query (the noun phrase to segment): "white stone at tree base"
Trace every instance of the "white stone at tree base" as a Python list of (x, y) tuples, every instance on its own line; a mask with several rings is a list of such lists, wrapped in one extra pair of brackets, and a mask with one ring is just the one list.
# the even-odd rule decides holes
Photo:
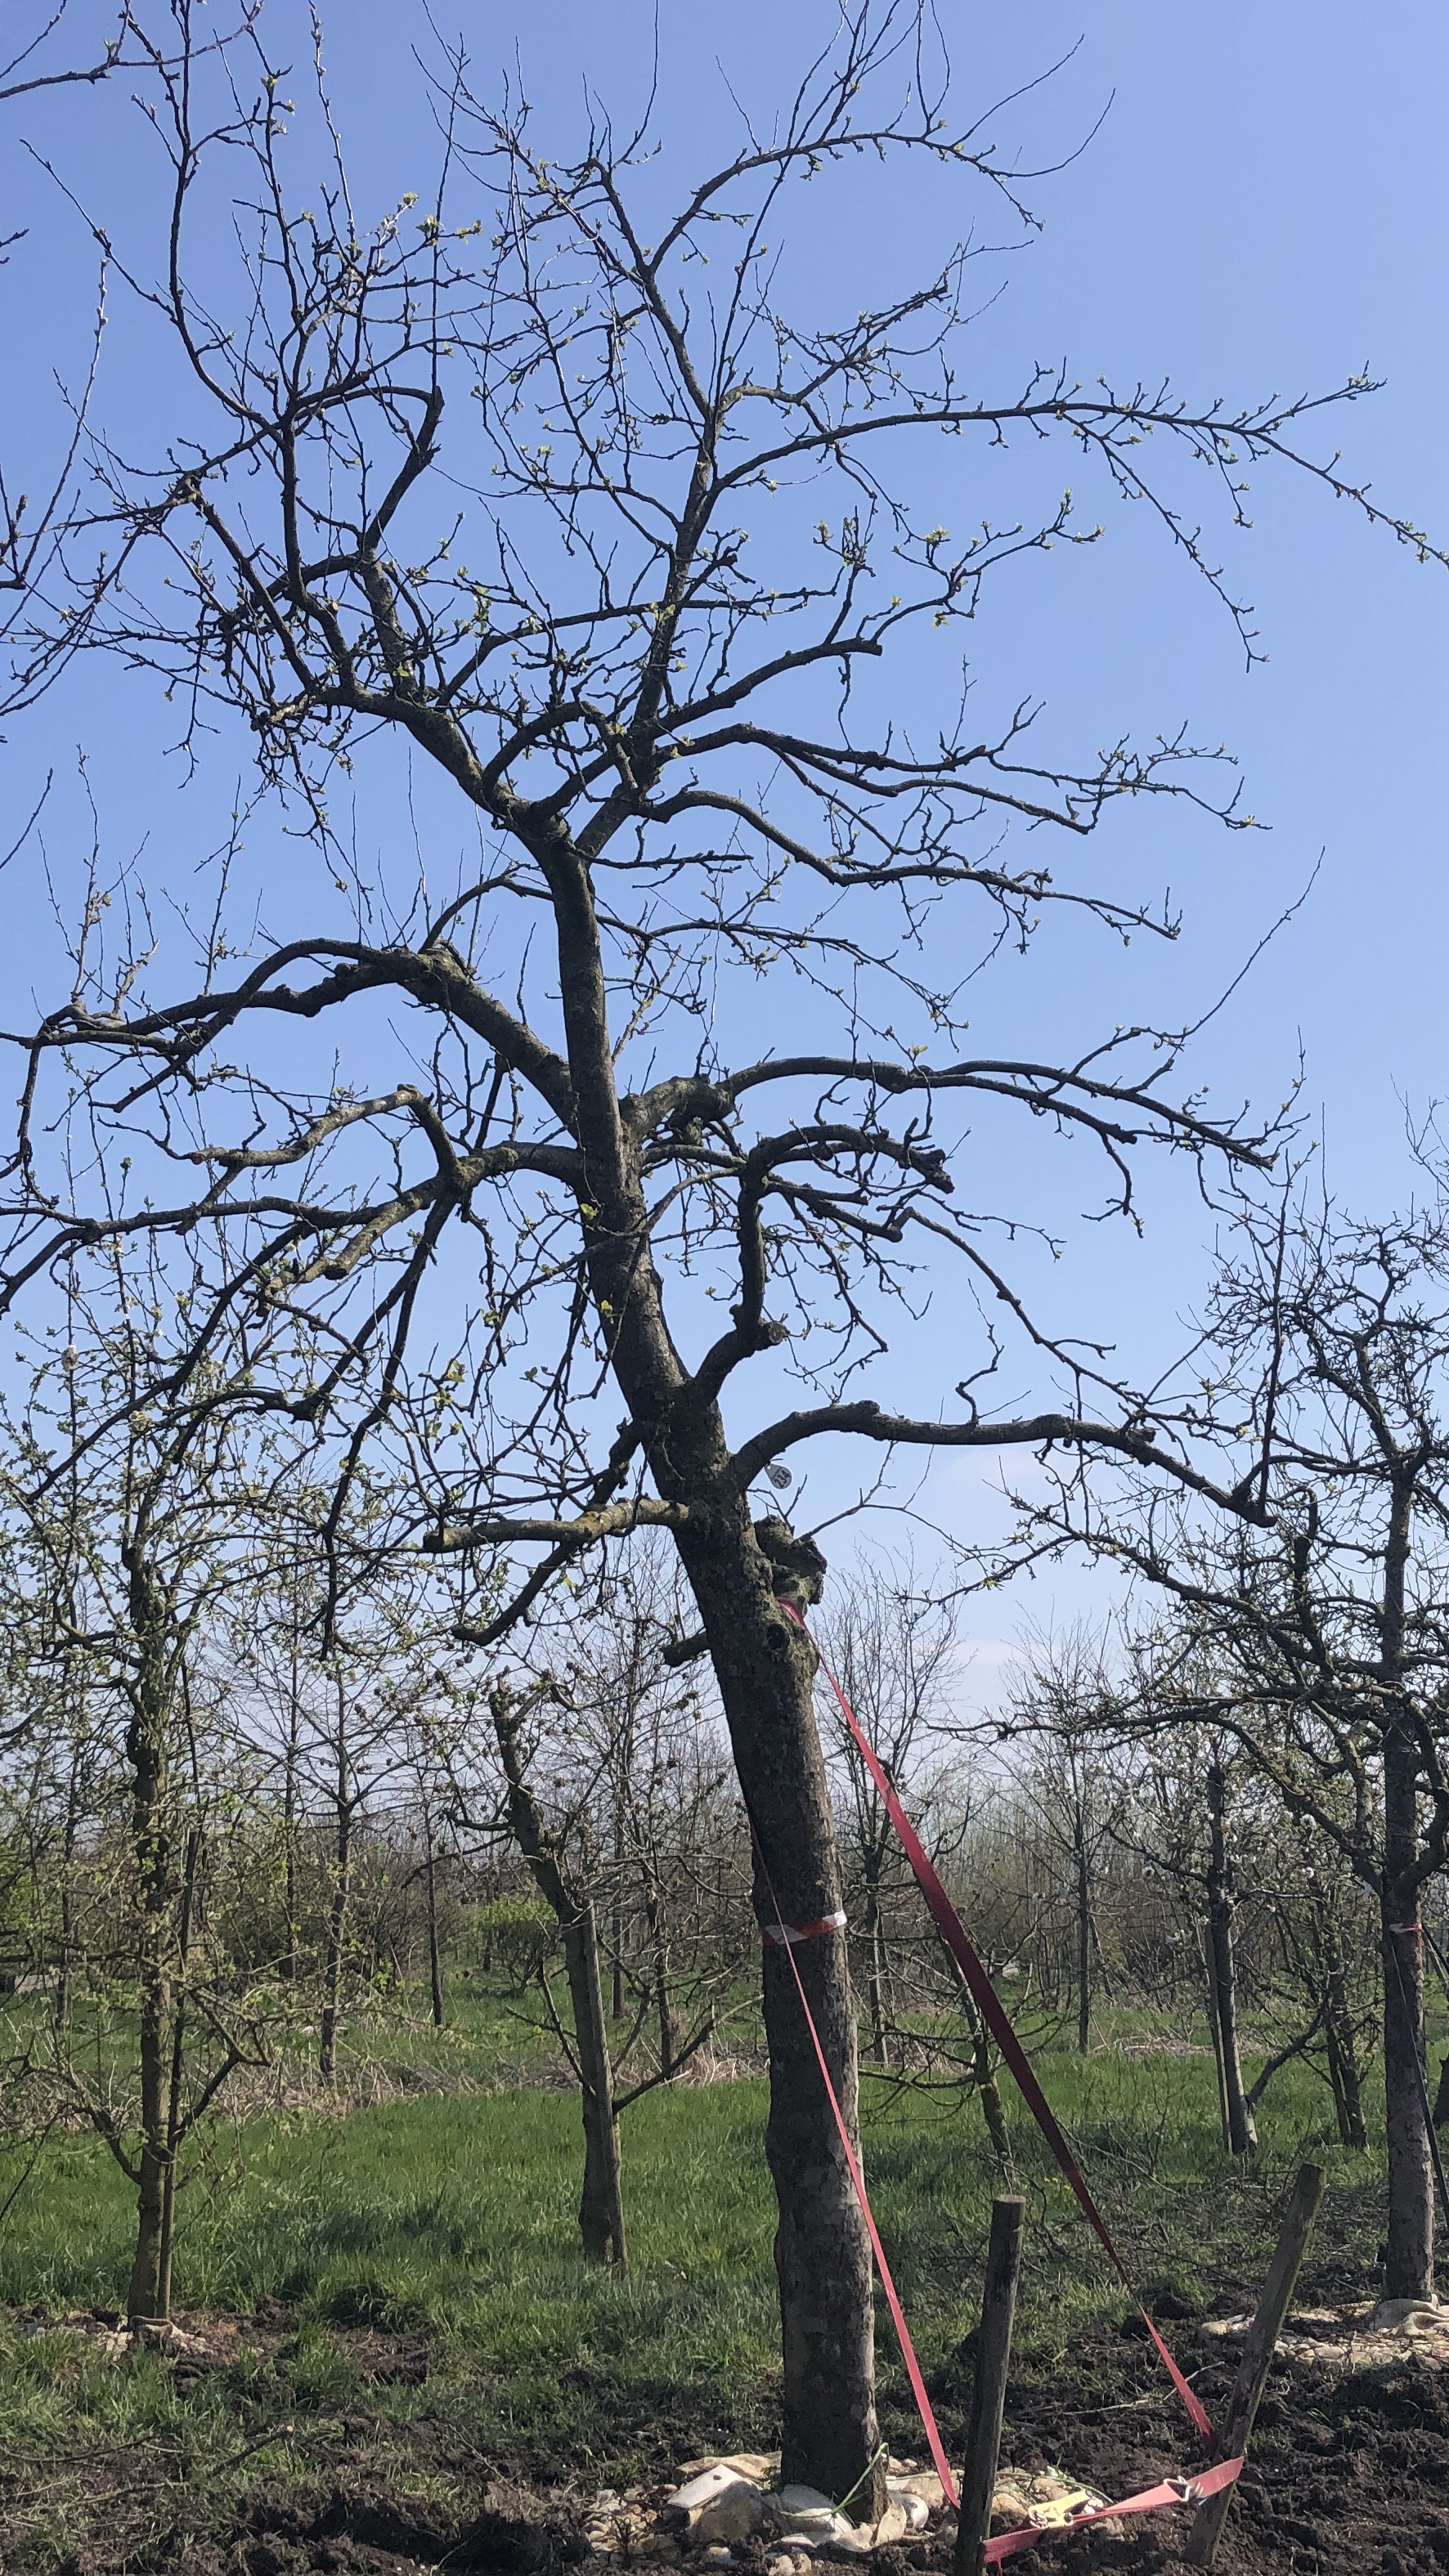
[(743, 2454), (692, 2465), (694, 2473), (666, 2502), (660, 2516), (661, 2527), (687, 2540), (697, 2566), (721, 2567), (732, 2562), (726, 2553), (759, 2536), (781, 2543), (776, 2559), (770, 2561), (771, 2576), (797, 2576), (817, 2549), (834, 2556), (862, 2556), (923, 2529), (945, 2500), (938, 2476), (906, 2462), (891, 2461), (885, 2510), (875, 2526), (856, 2525), (824, 2491), (795, 2481), (773, 2489), (767, 2482), (778, 2474), (779, 2454)]
[(698, 2543), (733, 2545), (753, 2538), (764, 2529), (770, 2517), (768, 2502), (757, 2486), (742, 2478), (732, 2477), (703, 2503), (692, 2523), (693, 2534)]

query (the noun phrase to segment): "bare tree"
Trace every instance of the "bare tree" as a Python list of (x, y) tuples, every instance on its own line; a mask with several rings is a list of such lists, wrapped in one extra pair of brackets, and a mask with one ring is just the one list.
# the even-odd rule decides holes
[[(436, 1662), (437, 1624), (429, 1568), (379, 1549), (367, 1525), (379, 1506), (365, 1485), (353, 1488), (354, 1509), (320, 1541), (328, 1516), (328, 1496), (300, 1474), (276, 1500), (267, 1521), (258, 1526), (249, 1577), (231, 1628), (232, 1677), (252, 1740), (264, 1755), (267, 1779), (281, 1776), (285, 1887), (285, 1976), (296, 1978), (304, 1962), (298, 1861), (327, 1845), (314, 1967), (318, 1986), (318, 2069), (324, 2084), (335, 2084), (353, 1933), (358, 1832), (380, 1799), (400, 1783), (416, 1787), (434, 1755), (448, 1752), (455, 1694)], [(425, 1858), (422, 1870), (436, 1900), (435, 1862)]]
[[(950, 533), (969, 446), (1064, 441), (1077, 472), (1146, 507), (1254, 651), (1183, 479), (1205, 480), (1238, 525), (1245, 466), (1301, 472), (1426, 553), (1314, 444), (1323, 406), (1366, 389), (1254, 406), (1079, 382), (1053, 367), (997, 392), (982, 385), (967, 342), (979, 257), (966, 213), (870, 311), (790, 310), (778, 251), (798, 199), (919, 161), (1014, 228), (1031, 219), (984, 122), (956, 111), (916, 0), (860, 0), (721, 166), (686, 173), (671, 203), (647, 122), (620, 134), (602, 112), (548, 152), (517, 95), (480, 96), (461, 50), (433, 64), (445, 179), (368, 225), (354, 212), (321, 80), (295, 111), (256, 31), (207, 69), (181, 0), (167, 42), (149, 38), (146, 105), (173, 178), (166, 252), (118, 249), (123, 210), (90, 217), (177, 357), (151, 453), (90, 436), (95, 508), (69, 517), (60, 561), (28, 593), (9, 695), (19, 703), (94, 648), (178, 693), (191, 757), (238, 720), (341, 891), (239, 964), (221, 903), (193, 968), (80, 943), (73, 992), (31, 1045), (4, 1294), (16, 1296), (80, 1229), (232, 1227), (258, 1295), (326, 1309), (336, 1355), (302, 1400), (320, 1420), (355, 1386), (354, 1459), (399, 1385), (410, 1319), (448, 1228), (470, 1229), (485, 1281), (452, 1491), (429, 1502), (431, 1545), (480, 1567), (471, 1632), (490, 1646), (580, 1554), (648, 1522), (672, 1532), (709, 1647), (756, 1842), (761, 1920), (824, 1921), (840, 1903), (829, 1787), (811, 1715), (812, 1649), (776, 1598), (793, 1580), (789, 1533), (751, 1513), (751, 1487), (820, 1435), (889, 1448), (1099, 1446), (1207, 1491), (1174, 1428), (1090, 1351), (1035, 1322), (988, 1242), (975, 1190), (954, 1201), (955, 1113), (1010, 1116), (1101, 1149), (1111, 1204), (1127, 1207), (1139, 1148), (1251, 1162), (1266, 1145), (1174, 1089), (1182, 1035), (1134, 1028), (1060, 1063), (969, 1051), (961, 980), (1049, 911), (1112, 935), (1176, 927), (1003, 845), (1017, 825), (1075, 850), (1128, 798), (1181, 799), (1246, 822), (1184, 733), (1087, 758), (1039, 743), (1028, 708), (979, 696), (960, 662), (929, 683), (910, 638), (965, 631), (1011, 566), (1093, 535), (1070, 500)], [(784, 2346), (784, 2472), (878, 2509), (869, 2246), (781, 1952), (763, 1963)], [(329, 783), (376, 773), (392, 747), (479, 841), (456, 875), (373, 889), (329, 813)], [(851, 1382), (857, 1365), (884, 1360), (918, 1252), (956, 1265), (972, 1330), (954, 1392), (916, 1417)], [(856, 2121), (855, 2021), (844, 1944), (816, 1938), (798, 1962), (848, 2122)], [(42, 1101), (77, 1068), (113, 1198), (47, 1166)], [(990, 1412), (1002, 1328), (1065, 1387), (1036, 1410)], [(800, 1039), (778, 1052), (745, 1035), (755, 982), (792, 982)], [(316, 1022), (349, 1052), (279, 1078), (273, 1048)], [(722, 1329), (701, 1336), (698, 1282), (721, 1301)], [(405, 1069), (379, 1005), (412, 1020)], [(500, 1591), (497, 1565), (520, 1554), (533, 1570)], [(801, 1380), (800, 1400), (778, 1411), (782, 1366)]]
[[(815, 1624), (822, 1647), (894, 1784), (918, 1802), (933, 1784), (952, 1731), (957, 1616), (922, 1597), (909, 1569), (873, 1561), (853, 1568), (849, 1586)], [(899, 1897), (915, 1885), (883, 1803), (852, 1741), (839, 1747), (844, 1779), (842, 1840), (845, 1865), (859, 1895), (860, 1917), (853, 1929), (864, 1968), (871, 2054), (880, 2065), (888, 2064), (894, 2007), (889, 1941)]]
[[(87, 1700), (111, 1756), (91, 1765), (125, 1783), (110, 1902), (90, 1913), (104, 1940), (100, 1967), (135, 2015), (135, 2101), (88, 2074), (71, 2040), (68, 2013), (75, 1925), (67, 1913), (61, 1946), (67, 2009), (54, 2018), (54, 2076), (64, 2097), (88, 2119), (137, 2191), (137, 2236), (126, 2310), (134, 2331), (164, 2326), (170, 2315), (172, 2252), (181, 2153), (236, 2071), (263, 2051), (262, 2019), (203, 1933), (199, 1904), (219, 1797), (206, 1745), (216, 1734), (201, 1677), (207, 1628), (237, 1577), (250, 1522), (277, 1463), (256, 1446), (253, 1373), (271, 1330), (270, 1318), (211, 1344), (205, 1365), (171, 1369), (169, 1404), (155, 1398), (188, 1301), (154, 1264), (125, 1264), (115, 1243), (71, 1271), (65, 1314), (74, 1338), (38, 1363), (29, 1403), (9, 1430), (2, 1493), (51, 1658), (88, 1667)], [(70, 1693), (66, 1694), (68, 1785), (65, 1878), (75, 1855), (79, 1766)]]
[(1114, 1757), (1122, 1744), (1120, 1697), (1104, 1661), (1101, 1640), (1080, 1625), (1056, 1639), (1039, 1640), (1024, 1669), (1012, 1677), (1003, 1714), (994, 1724), (998, 1735), (1031, 1741), (1035, 1755), (1020, 1783), (1039, 1819), (1043, 1838), (1065, 1876), (1078, 2053), (1088, 2054), (1101, 1943), (1096, 1921), (1097, 1882), (1112, 1849), (1129, 1791)]
[[(739, 1818), (721, 1810), (728, 1762), (696, 1699), (666, 1657), (677, 1622), (678, 1575), (646, 1537), (611, 1565), (583, 1602), (570, 1601), (531, 1638), (524, 1674), (494, 1682), (487, 1697), (503, 1773), (508, 1828), (560, 1930), (570, 1997), (572, 2033), (554, 2010), (545, 1967), (540, 1976), (553, 2027), (581, 2086), (586, 2153), (579, 2221), (586, 2254), (622, 2267), (627, 2259), (618, 2120), (642, 2096), (686, 2073), (714, 2036), (719, 1992), (740, 1964), (719, 1936), (715, 1862), (721, 1839), (739, 1849)], [(631, 2025), (611, 2040), (604, 1984), (610, 1936), (617, 1994), (631, 2006)]]
[(1449, 1506), (1449, 1209), (1440, 1195), (1408, 1218), (1363, 1226), (1284, 1198), (1277, 1210), (1245, 1211), (1238, 1248), (1224, 1263), (1198, 1354), (1198, 1418), (1223, 1436), (1224, 1477), (1245, 1466), (1239, 1490), (1257, 1509), (1229, 1538), (1138, 1487), (1125, 1501), (1067, 1488), (1036, 1519), (1083, 1537), (1168, 1597), (1177, 1615), (1154, 1676), (1159, 1701), (1233, 1739), (1293, 1815), (1310, 1819), (1377, 1901), (1381, 1942), (1389, 2195), (1387, 2285), (1391, 2295), (1424, 2295), (1433, 2281), (1435, 2157), (1424, 2062), (1424, 1951), (1420, 1899), (1449, 1858), (1449, 1790), (1444, 1715), (1449, 1689), (1449, 1633), (1444, 1610)]

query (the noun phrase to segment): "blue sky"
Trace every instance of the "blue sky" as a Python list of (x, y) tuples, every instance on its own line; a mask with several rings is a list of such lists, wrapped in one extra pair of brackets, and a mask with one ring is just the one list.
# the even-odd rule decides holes
[[(1129, 726), (1229, 744), (1265, 832), (1231, 837), (1174, 808), (1133, 809), (1099, 853), (1104, 868), (1173, 889), (1186, 925), (1175, 949), (1047, 936), (1024, 966), (1009, 961), (983, 985), (977, 1039), (1055, 1052), (1112, 1020), (1195, 1018), (1319, 865), (1313, 897), (1206, 1032), (1193, 1059), (1214, 1099), (1277, 1105), (1304, 1048), (1307, 1092), (1335, 1188), (1361, 1210), (1388, 1205), (1410, 1186), (1402, 1119), (1449, 1088), (1444, 1055), (1447, 932), (1442, 754), (1449, 584), (1312, 489), (1275, 476), (1252, 495), (1253, 531), (1223, 539), (1232, 581), (1255, 602), (1268, 662), (1245, 674), (1233, 630), (1134, 512), (1106, 507), (1103, 545), (1003, 586), (976, 648), (988, 686), (1031, 688), (1059, 733), (1094, 744)], [(1031, 359), (1233, 399), (1325, 387), (1363, 368), (1386, 390), (1341, 416), (1345, 461), (1388, 506), (1445, 535), (1446, 214), (1442, 133), (1449, 27), (1429, 5), (1189, 9), (1098, 0), (1089, 12), (1030, 0), (1006, 10), (941, 8), (959, 97), (985, 103), (1071, 58), (1000, 121), (1030, 164), (1081, 154), (1027, 191), (1045, 223), (973, 337), (983, 382), (1010, 382)], [(8, 732), (5, 807), (19, 816), (48, 766), (59, 776), (45, 837), (51, 879), (70, 883), (90, 827), (73, 781), (81, 745), (109, 851), (145, 845), (147, 882), (183, 884), (224, 817), (246, 745), (218, 737), (206, 773), (187, 787), (150, 685), (90, 666)], [(1169, 1345), (1206, 1278), (1209, 1222), (1179, 1175), (1148, 1176), (1146, 1239), (1076, 1221), (1086, 1195), (1055, 1165), (1039, 1212), (1070, 1231), (1070, 1313), (1114, 1339), (1137, 1373)], [(766, 101), (829, 9), (746, 0), (723, 14), (661, 0), (660, 183), (735, 132), (730, 95)], [(586, 80), (625, 115), (648, 81), (654, 11), (623, 0), (600, 7), (462, 9), (479, 87), (519, 59), (542, 131), (573, 132)], [(366, 210), (427, 184), (431, 137), (409, 50), (427, 31), (417, 0), (354, 0), (330, 15), (331, 86)], [(33, 162), (10, 154), (0, 181), (2, 230), (30, 223), (1, 283), (13, 341), (73, 374), (84, 336), (92, 250)], [(936, 209), (913, 188), (868, 176), (792, 247), (794, 292), (826, 309), (865, 302), (871, 279), (893, 275)], [(154, 196), (140, 123), (118, 84), (57, 98), (23, 120), (79, 190), (144, 232)], [(32, 850), (0, 884), (9, 906), (3, 1019), (13, 1029), (63, 993), (45, 882)], [(103, 402), (128, 435), (154, 433), (166, 395), (145, 331), (117, 296), (107, 336)], [(952, 1357), (949, 1290), (898, 1356), (891, 1393), (922, 1405)], [(926, 1506), (943, 1522), (981, 1523), (983, 1469), (949, 1461), (932, 1474)], [(1095, 1597), (1067, 1572), (1026, 1601), (1038, 1621)], [(264, 826), (252, 862), (272, 888), (299, 866), (295, 851)], [(0, 404), (7, 455), (31, 436), (19, 370)], [(396, 822), (397, 780), (368, 783), (362, 826)], [(992, 1653), (1015, 1616), (999, 1597), (973, 1617)], [(976, 514), (978, 459), (962, 466), (961, 513)], [(1012, 1178), (988, 1147), (984, 1186)], [(819, 1504), (834, 1492), (828, 1463), (811, 1482)]]

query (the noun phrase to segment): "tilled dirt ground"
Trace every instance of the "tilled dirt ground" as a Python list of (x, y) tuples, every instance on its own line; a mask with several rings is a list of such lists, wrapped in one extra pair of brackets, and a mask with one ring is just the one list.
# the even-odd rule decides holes
[[(1338, 2375), (1289, 2366), (1275, 2370), (1216, 2562), (1224, 2576), (1302, 2571), (1302, 2576), (1428, 2576), (1449, 2566), (1449, 2372), (1435, 2364), (1412, 2358), (1392, 2367)], [(1090, 2373), (1092, 2355), (1077, 2355), (1077, 2392), (1043, 2386), (1014, 2389), (1005, 2451), (1016, 2462), (1054, 2458), (1109, 2496), (1124, 2496), (1167, 2475), (1192, 2472), (1193, 2440), (1171, 2398), (1093, 2404), (1079, 2381)], [(1049, 2547), (1061, 2569), (1151, 2571), (1175, 2567), (1191, 2516), (1173, 2511), (1112, 2532), (1091, 2530)], [(1196, 2380), (1210, 2408), (1221, 2409), (1231, 2378), (1227, 2367)], [(1100, 2352), (1103, 2378), (1115, 2374), (1120, 2346)], [(1012, 2564), (1046, 2569), (1050, 2553), (1045, 2549)]]
[[(409, 2576), (432, 2567), (460, 2576), (628, 2576), (665, 2576), (658, 2547), (605, 2558), (591, 2552), (585, 2533), (592, 2488), (560, 2462), (556, 2480), (539, 2457), (462, 2462), (455, 2429), (424, 2414), (407, 2432), (415, 2485), (435, 2468), (470, 2499), (465, 2510), (423, 2502), (379, 2469), (338, 2461), (335, 2478), (285, 2489), (260, 2475), (223, 2514), (195, 2490), (145, 2537), (99, 2514), (92, 2537), (65, 2562), (59, 2576)], [(1276, 2367), (1217, 2561), (1225, 2576), (1433, 2576), (1449, 2567), (1449, 2365), (1417, 2353), (1385, 2366), (1337, 2371), (1290, 2361)], [(1113, 2498), (1197, 2466), (1196, 2444), (1169, 2391), (1159, 2393), (1141, 2335), (1120, 2331), (1082, 2340), (1052, 2369), (1012, 2381), (1002, 2468), (1057, 2469)], [(1191, 2516), (1176, 2512), (1045, 2540), (1018, 2561), (1025, 2575), (1117, 2570), (1140, 2576), (1176, 2568)], [(889, 2576), (950, 2568), (952, 2526), (949, 2517), (926, 2536), (841, 2565)], [(1235, 2358), (1199, 2342), (1185, 2319), (1173, 2329), (1190, 2366), (1209, 2354), (1196, 2379), (1211, 2410), (1222, 2411)], [(656, 2429), (658, 2486), (643, 2501), (663, 2502), (679, 2455), (663, 2420)], [(422, 2376), (421, 2356), (400, 2346), (372, 2356), (378, 2378)], [(947, 2440), (956, 2448), (964, 2387), (948, 2379), (939, 2391)], [(735, 2553), (743, 2576), (761, 2576), (775, 2549), (755, 2541)], [(904, 2418), (892, 2435), (905, 2446)]]

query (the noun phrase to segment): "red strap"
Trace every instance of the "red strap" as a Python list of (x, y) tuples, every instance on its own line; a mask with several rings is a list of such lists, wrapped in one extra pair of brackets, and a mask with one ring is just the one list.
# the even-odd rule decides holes
[(794, 1944), (784, 1937), (787, 1930), (757, 1835), (755, 1847), (775, 1911), (780, 1942), (789, 1964), (853, 2184), (865, 2222), (909, 2380), (937, 2473), (950, 2504), (958, 2505), (959, 2496), (867, 2194), (864, 2177), (837, 2094), (794, 1953)]
[[(880, 1793), (936, 1923), (987, 2026), (1054, 2155), (1060, 2169), (1122, 2283), (1137, 2306), (1153, 2344), (1197, 2431), (1210, 2446), (1215, 2439), (1211, 2420), (1136, 2293), (1129, 2274), (987, 1972), (873, 1748), (860, 1725), (832, 1669), (821, 1654), (819, 1661), (857, 1746)], [(789, 1601), (779, 1603), (803, 1630), (806, 1624)]]
[(1242, 2456), (1213, 2465), (1192, 2480), (1165, 2480), (1122, 2501), (1086, 2509), (1065, 2523), (1044, 2528), (1028, 2527), (989, 2539), (982, 2549), (981, 2564), (988, 2567), (1044, 2541), (1073, 2532), (1097, 2521), (1153, 2512), (1173, 2505), (1198, 2505), (1235, 2482), (1245, 2465)]

